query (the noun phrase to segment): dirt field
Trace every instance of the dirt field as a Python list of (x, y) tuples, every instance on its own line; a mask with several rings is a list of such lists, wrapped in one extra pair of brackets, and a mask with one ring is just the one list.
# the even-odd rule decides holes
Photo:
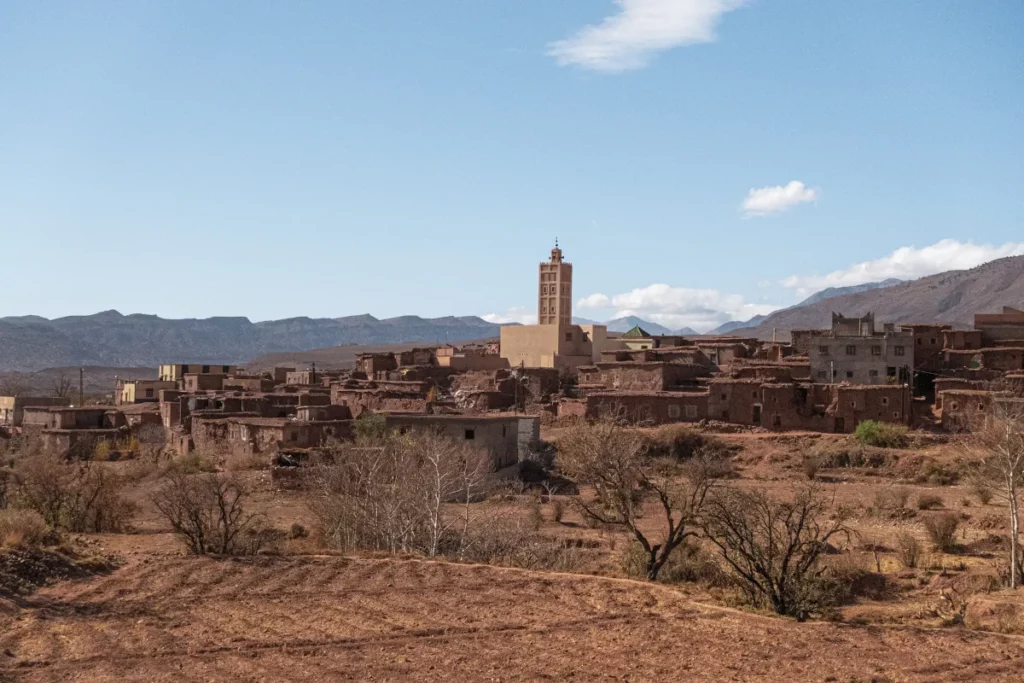
[(948, 630), (842, 626), (825, 623), (796, 623), (693, 602), (674, 589), (623, 580), (420, 561), (321, 557), (224, 561), (192, 558), (155, 559), (133, 563), (110, 576), (46, 589), (27, 599), (19, 617), (8, 622), (0, 639), (0, 680), (21, 681), (81, 680), (98, 681), (280, 681), (284, 680), (433, 681), (652, 681), (675, 680), (791, 681), (893, 680), (898, 681), (1019, 681), (1024, 667), (1023, 638)]

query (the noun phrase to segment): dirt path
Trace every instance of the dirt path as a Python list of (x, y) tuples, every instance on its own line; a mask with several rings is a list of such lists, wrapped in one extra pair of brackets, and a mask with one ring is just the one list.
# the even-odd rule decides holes
[(958, 631), (846, 627), (827, 624), (800, 624), (692, 603), (673, 590), (628, 581), (416, 561), (292, 558), (233, 561), (177, 558), (141, 561), (103, 578), (40, 591), (0, 638), (0, 668), (0, 680), (165, 681), (402, 680), (425, 681), (639, 681), (690, 680), (813, 681), (885, 678), (902, 681), (977, 680), (1020, 680), (1024, 665), (1024, 641), (1017, 639)]

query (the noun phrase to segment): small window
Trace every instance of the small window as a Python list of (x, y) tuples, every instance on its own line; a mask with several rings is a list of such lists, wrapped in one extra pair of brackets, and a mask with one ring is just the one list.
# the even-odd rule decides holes
[(933, 346), (937, 344), (937, 339), (934, 337), (933, 336), (930, 340), (930, 345), (934, 345)]
[(898, 345), (894, 347), (894, 354), (897, 356), (904, 356), (905, 354), (905, 350), (903, 346), (899, 345)]
[(893, 418), (896, 419), (900, 419), (900, 414), (898, 411), (894, 411), (893, 414)]
[(727, 400), (727, 397), (725, 393), (721, 394), (721, 400)]
[(888, 397), (882, 397), (881, 399), (881, 403), (883, 406), (887, 406), (889, 402), (889, 401)]
[(680, 417), (681, 413), (679, 405), (672, 404), (667, 407), (667, 413), (669, 418), (675, 419)]
[(951, 410), (957, 410), (959, 406), (958, 407), (958, 403), (954, 402), (952, 402), (950, 406)]
[(759, 392), (756, 391), (752, 392), (752, 398), (756, 399), (757, 397), (758, 399), (758, 393)]
[(895, 378), (896, 376), (896, 368), (892, 366), (888, 366), (890, 367), (887, 367), (887, 377), (891, 378)]
[(697, 406), (693, 405), (686, 405), (685, 408), (685, 413), (687, 418), (697, 418)]
[(190, 367), (189, 365), (185, 364), (181, 366), (182, 368), (182, 374), (189, 373)]
[(923, 338), (918, 338), (917, 340), (917, 344), (919, 345), (923, 345)]
[(819, 379), (827, 379), (827, 372), (825, 371), (818, 371), (817, 375)]
[(877, 345), (873, 345), (871, 348), (871, 352), (873, 356), (881, 356), (882, 350), (881, 346)]
[(829, 347), (827, 346), (819, 346), (819, 354), (823, 356), (828, 356), (829, 354)]
[(504, 426), (502, 428), (502, 437), (506, 437), (507, 435), (507, 428), (508, 427)]
[(475, 429), (465, 429), (464, 436), (465, 440), (475, 440)]
[(872, 377), (878, 377), (880, 371), (876, 370), (870, 370), (869, 372), (869, 376)]
[(202, 373), (206, 374), (210, 372), (210, 366), (208, 365), (203, 365), (202, 368)]
[(854, 376), (854, 372), (852, 371), (848, 371), (846, 372), (846, 376), (848, 379), (852, 379)]
[(566, 342), (570, 342), (573, 340), (573, 336), (572, 332), (566, 332), (565, 335), (565, 340)]
[(153, 396), (153, 389), (145, 389), (145, 394), (147, 398), (152, 398)]
[(224, 374), (228, 374), (230, 370), (230, 366), (222, 366), (222, 370)]
[(856, 346), (854, 345), (847, 345), (846, 348), (846, 355), (856, 355)]

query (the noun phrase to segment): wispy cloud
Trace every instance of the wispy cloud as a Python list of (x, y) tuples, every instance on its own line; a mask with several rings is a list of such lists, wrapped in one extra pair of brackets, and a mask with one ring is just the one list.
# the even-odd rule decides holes
[(504, 313), (491, 313), (480, 316), (486, 321), (497, 324), (519, 323), (522, 324), (536, 324), (537, 320), (537, 316), (535, 312), (531, 312), (523, 307), (512, 307)]
[(573, 65), (588, 69), (612, 73), (645, 67), (654, 53), (684, 45), (713, 42), (716, 38), (715, 29), (722, 15), (746, 4), (748, 0), (615, 0), (620, 9), (618, 14), (608, 17), (599, 24), (586, 26), (570, 37), (549, 44), (549, 53), (561, 65)]
[(1024, 242), (1011, 242), (1001, 245), (977, 244), (950, 239), (944, 239), (932, 245), (919, 248), (911, 246), (898, 248), (886, 257), (852, 265), (848, 268), (834, 271), (825, 275), (791, 276), (781, 282), (782, 286), (793, 289), (800, 296), (806, 296), (828, 287), (842, 287), (880, 281), (890, 278), (913, 279), (950, 270), (968, 269), (999, 258), (1024, 254)]
[(701, 332), (709, 330), (731, 320), (746, 320), (756, 315), (764, 315), (780, 308), (769, 304), (755, 304), (745, 301), (741, 295), (724, 293), (713, 289), (690, 289), (670, 286), (665, 284), (654, 284), (611, 296), (598, 293), (580, 299), (576, 305), (577, 309), (607, 311), (609, 319), (633, 315), (675, 329), (690, 327)]
[(806, 187), (804, 183), (794, 179), (784, 186), (773, 186), (751, 189), (742, 204), (741, 209), (745, 217), (754, 217), (783, 212), (799, 204), (813, 202), (818, 198), (818, 190)]

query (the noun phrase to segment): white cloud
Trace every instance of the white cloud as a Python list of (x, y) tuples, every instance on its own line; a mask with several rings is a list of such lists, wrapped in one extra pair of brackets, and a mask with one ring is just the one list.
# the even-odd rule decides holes
[(499, 324), (517, 323), (524, 324), (536, 324), (537, 320), (537, 314), (529, 312), (523, 307), (512, 307), (502, 314), (489, 313), (481, 316), (482, 319), (488, 322)]
[(673, 287), (663, 284), (654, 284), (649, 286), (614, 295), (594, 294), (579, 300), (575, 306), (580, 309), (605, 310), (610, 312), (607, 318), (616, 318), (633, 315), (675, 329), (690, 327), (701, 332), (709, 330), (731, 320), (746, 320), (756, 315), (765, 315), (780, 307), (767, 304), (754, 304), (746, 302), (741, 295), (724, 293), (711, 289), (692, 289)]
[(800, 296), (807, 296), (828, 287), (842, 287), (884, 280), (889, 278), (914, 279), (950, 270), (968, 269), (999, 258), (1024, 254), (1024, 242), (1011, 242), (998, 246), (946, 239), (920, 249), (912, 246), (898, 248), (886, 257), (856, 264), (846, 269), (834, 271), (823, 276), (791, 276), (780, 282), (785, 287), (793, 289)]
[(756, 217), (785, 211), (796, 205), (815, 201), (818, 197), (818, 190), (806, 187), (802, 181), (793, 180), (784, 186), (773, 186), (751, 189), (742, 204), (742, 210), (745, 217)]
[(653, 53), (684, 45), (713, 42), (716, 38), (715, 29), (721, 16), (746, 4), (748, 0), (615, 0), (621, 11), (598, 24), (586, 26), (570, 37), (549, 44), (549, 55), (555, 57), (559, 65), (573, 65), (604, 72), (619, 72), (646, 66)]

